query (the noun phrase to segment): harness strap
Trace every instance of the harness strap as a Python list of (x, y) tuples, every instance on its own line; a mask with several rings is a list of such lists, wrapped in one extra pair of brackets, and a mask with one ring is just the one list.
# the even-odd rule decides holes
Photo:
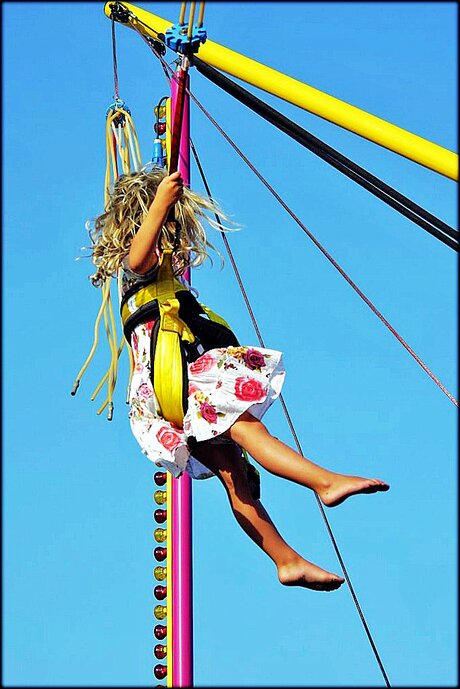
[[(172, 265), (172, 250), (163, 251), (157, 280), (153, 285), (159, 309), (160, 318), (155, 343), (152, 336), (152, 349), (151, 368), (152, 382), (162, 416), (169, 421), (181, 427), (185, 411), (184, 406), (184, 381), (187, 376), (187, 369), (181, 345), (181, 341), (193, 343), (195, 338), (191, 330), (179, 316), (180, 303), (176, 295), (177, 288), (180, 284), (174, 277)], [(161, 367), (161, 375), (155, 374)]]
[(193, 343), (195, 338), (190, 329), (183, 320), (178, 317), (180, 305), (176, 295), (178, 282), (174, 277), (172, 265), (172, 251), (170, 249), (163, 251), (157, 280), (154, 284), (156, 287), (158, 304), (160, 312), (160, 331), (164, 332), (166, 331), (176, 333), (180, 336), (182, 340)]
[(162, 321), (164, 329), (180, 332), (186, 326), (181, 320), (181, 324), (173, 322), (178, 320), (176, 305), (178, 292), (188, 292), (187, 288), (174, 277), (171, 262), (171, 250), (165, 250), (160, 261), (160, 266), (157, 279), (153, 282), (136, 290), (134, 295), (130, 289), (121, 301), (121, 313), (122, 321), (125, 328), (130, 319), (141, 312), (147, 315), (155, 308), (156, 309), (162, 304), (164, 313), (168, 312), (169, 316)]
[(200, 303), (200, 306), (211, 321), (216, 322), (231, 330), (231, 329), (228, 323), (220, 316), (215, 312), (213, 311), (203, 303)]

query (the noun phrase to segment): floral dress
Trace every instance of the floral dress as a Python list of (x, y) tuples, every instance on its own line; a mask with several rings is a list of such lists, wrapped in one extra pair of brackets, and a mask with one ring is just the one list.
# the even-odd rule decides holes
[[(188, 441), (193, 439), (197, 442), (208, 441), (219, 443), (231, 442), (222, 436), (243, 412), (247, 411), (260, 420), (272, 403), (280, 394), (285, 375), (281, 352), (257, 347), (242, 346), (212, 349), (204, 353), (195, 361), (188, 364), (188, 406), (182, 429), (161, 417), (150, 374), (150, 341), (154, 320), (139, 325), (133, 330), (131, 338), (134, 366), (129, 395), (130, 406), (129, 417), (132, 431), (144, 454), (153, 462), (178, 477), (185, 471), (193, 478), (200, 479), (211, 477), (213, 473), (193, 456), (193, 443)], [(157, 268), (141, 276), (128, 269), (126, 263), (122, 275), (122, 293), (138, 281), (150, 282)]]

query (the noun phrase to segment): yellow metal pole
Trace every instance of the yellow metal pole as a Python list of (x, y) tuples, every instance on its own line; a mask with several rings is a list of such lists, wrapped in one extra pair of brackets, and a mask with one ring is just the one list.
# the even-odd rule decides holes
[(198, 28), (201, 28), (203, 25), (205, 6), (205, 2), (203, 0), (200, 4), (198, 19), (197, 24)]
[[(200, 47), (199, 56), (204, 62), (297, 106), (321, 117), (441, 174), (458, 181), (458, 156), (453, 152), (323, 92), (254, 60), (216, 43), (208, 40)], [(132, 4), (123, 2), (122, 5), (128, 9), (150, 28), (139, 22), (135, 25), (144, 34), (155, 37), (171, 26), (172, 22), (164, 19)], [(104, 5), (105, 15), (110, 16), (110, 1)]]
[(187, 2), (182, 2), (182, 3), (179, 16), (179, 25), (183, 25), (184, 24), (186, 8)]
[(196, 2), (191, 2), (190, 7), (189, 19), (188, 24), (188, 30), (187, 35), (189, 39), (191, 39), (193, 32), (193, 23), (194, 19), (195, 9)]

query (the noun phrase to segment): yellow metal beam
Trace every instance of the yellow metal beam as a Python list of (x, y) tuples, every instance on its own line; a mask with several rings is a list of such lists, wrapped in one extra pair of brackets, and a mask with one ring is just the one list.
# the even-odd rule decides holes
[[(199, 57), (208, 64), (329, 121), (439, 173), (454, 180), (458, 180), (458, 155), (440, 146), (297, 80), (254, 60), (216, 43), (208, 40), (200, 48)], [(123, 2), (122, 5), (128, 9), (150, 28), (139, 22), (136, 27), (143, 33), (155, 38), (158, 33), (164, 33), (173, 23), (134, 5)], [(110, 17), (110, 1), (104, 5), (104, 13)]]

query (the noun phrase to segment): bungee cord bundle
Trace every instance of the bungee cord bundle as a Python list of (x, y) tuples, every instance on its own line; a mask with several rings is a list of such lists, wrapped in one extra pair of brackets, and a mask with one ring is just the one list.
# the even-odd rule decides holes
[[(126, 175), (140, 170), (142, 164), (139, 143), (133, 120), (129, 109), (119, 95), (114, 19), (112, 17), (112, 35), (114, 78), (114, 100), (106, 112), (105, 140), (106, 146), (106, 165), (104, 181), (104, 203), (106, 207), (112, 187), (121, 173)], [(112, 277), (102, 278), (101, 292), (102, 298), (101, 306), (95, 320), (93, 342), (88, 356), (76, 377), (71, 392), (72, 396), (76, 394), (82, 377), (94, 356), (99, 342), (99, 328), (102, 316), (104, 320), (105, 330), (110, 351), (110, 362), (107, 371), (89, 398), (93, 402), (105, 384), (107, 384), (107, 397), (98, 410), (98, 416), (108, 407), (107, 419), (111, 421), (113, 417), (113, 396), (117, 379), (119, 358), (125, 345), (125, 339), (123, 334), (118, 344), (118, 339), (111, 294)], [(128, 392), (133, 370), (133, 360), (130, 348), (128, 348), (130, 367), (128, 386)], [(121, 297), (120, 291), (121, 287), (120, 272), (118, 270), (118, 302)]]

